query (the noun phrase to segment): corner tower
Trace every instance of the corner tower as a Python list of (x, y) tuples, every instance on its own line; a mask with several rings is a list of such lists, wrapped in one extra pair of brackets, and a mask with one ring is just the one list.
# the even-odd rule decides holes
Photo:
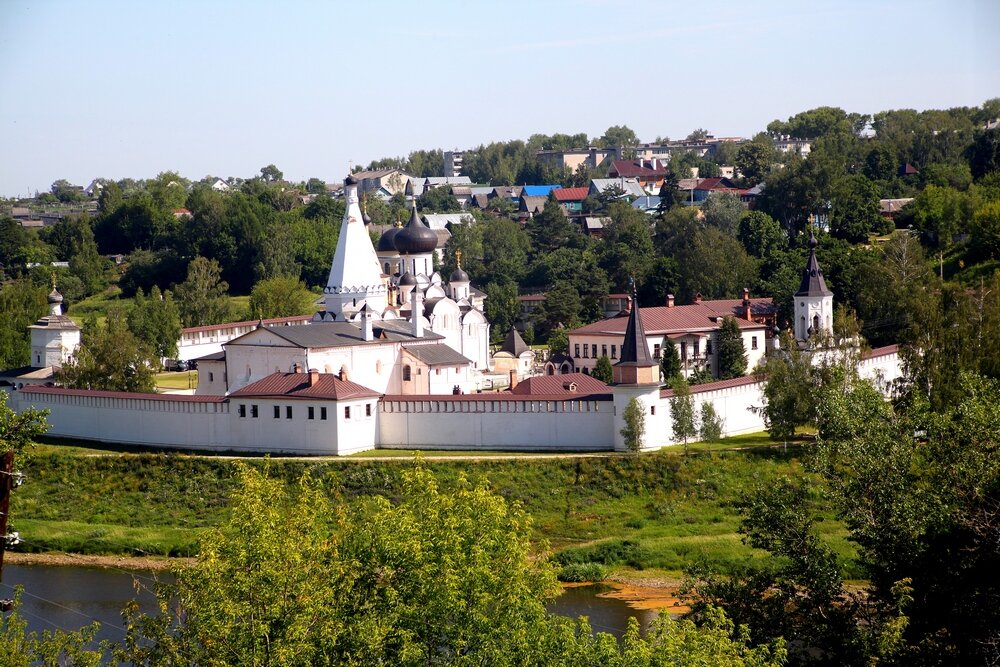
[(650, 354), (638, 304), (633, 284), (630, 312), (619, 361), (613, 367), (614, 384), (612, 388), (614, 406), (613, 435), (614, 450), (626, 451), (627, 447), (622, 432), (625, 426), (624, 416), (626, 409), (633, 398), (643, 406), (645, 417), (645, 432), (641, 448), (649, 447), (652, 439), (665, 432), (662, 411), (660, 416), (656, 416), (656, 408), (660, 401), (659, 363)]
[(822, 335), (832, 332), (833, 316), (833, 294), (826, 286), (822, 271), (816, 257), (817, 239), (810, 232), (808, 260), (803, 270), (799, 288), (794, 297), (794, 333), (797, 341), (807, 341), (811, 335)]
[(387, 306), (387, 287), (382, 277), (382, 271), (359, 205), (357, 180), (350, 175), (344, 180), (346, 205), (335, 254), (325, 290), (325, 312), (319, 313), (316, 318), (325, 321), (338, 321), (351, 320), (365, 304), (379, 319)]

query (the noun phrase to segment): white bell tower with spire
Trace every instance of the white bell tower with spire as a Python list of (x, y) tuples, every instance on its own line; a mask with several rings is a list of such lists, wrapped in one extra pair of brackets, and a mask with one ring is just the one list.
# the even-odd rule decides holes
[(358, 181), (350, 175), (344, 180), (346, 208), (332, 265), (325, 290), (325, 311), (317, 314), (317, 319), (324, 321), (343, 321), (352, 319), (366, 305), (373, 318), (380, 319), (388, 304), (387, 298), (388, 292), (376, 253), (364, 222), (364, 216), (359, 206)]

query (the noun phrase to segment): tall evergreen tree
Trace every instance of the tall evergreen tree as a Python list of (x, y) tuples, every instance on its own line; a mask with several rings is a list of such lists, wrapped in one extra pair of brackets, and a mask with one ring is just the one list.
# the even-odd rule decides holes
[(739, 325), (734, 317), (728, 316), (723, 319), (719, 332), (718, 355), (718, 370), (719, 379), (728, 379), (742, 376), (746, 373), (748, 361)]

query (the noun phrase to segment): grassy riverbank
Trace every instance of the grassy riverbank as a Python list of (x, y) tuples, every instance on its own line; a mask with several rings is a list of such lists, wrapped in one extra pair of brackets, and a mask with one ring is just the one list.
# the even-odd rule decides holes
[[(740, 541), (736, 505), (743, 491), (781, 476), (802, 474), (799, 446), (739, 451), (704, 450), (685, 456), (674, 450), (631, 457), (524, 457), (477, 460), (429, 460), (424, 462), (443, 486), (455, 484), (462, 475), (471, 480), (486, 478), (504, 497), (522, 503), (535, 519), (535, 532), (540, 542), (547, 541), (561, 562), (571, 564), (599, 563), (606, 574), (630, 569), (674, 574), (696, 560), (705, 560), (716, 572), (729, 572), (756, 555)], [(200, 534), (225, 520), (233, 479), (234, 460), (228, 458), (118, 452), (49, 444), (38, 447), (25, 469), (28, 481), (13, 494), (13, 518), (24, 542), (22, 550), (125, 555), (190, 556), (196, 553)], [(292, 483), (307, 471), (343, 503), (374, 492), (393, 498), (399, 491), (402, 471), (414, 464), (412, 459), (372, 460), (357, 459), (319, 460), (305, 459), (242, 459), (252, 466), (270, 465), (272, 475)], [(833, 520), (819, 524), (838, 554), (848, 563), (853, 552), (841, 526)], [(744, 447), (751, 438), (725, 444)]]

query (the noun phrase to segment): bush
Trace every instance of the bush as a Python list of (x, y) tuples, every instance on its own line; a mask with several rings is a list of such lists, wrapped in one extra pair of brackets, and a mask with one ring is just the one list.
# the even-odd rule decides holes
[(607, 568), (597, 563), (590, 562), (586, 563), (574, 563), (563, 566), (556, 575), (559, 581), (572, 583), (583, 582), (591, 582), (602, 581), (607, 575)]
[(566, 550), (554, 556), (554, 561), (563, 566), (573, 564), (587, 564), (594, 563), (604, 565), (627, 565), (641, 569), (648, 553), (638, 542), (630, 540), (614, 540), (590, 546)]

